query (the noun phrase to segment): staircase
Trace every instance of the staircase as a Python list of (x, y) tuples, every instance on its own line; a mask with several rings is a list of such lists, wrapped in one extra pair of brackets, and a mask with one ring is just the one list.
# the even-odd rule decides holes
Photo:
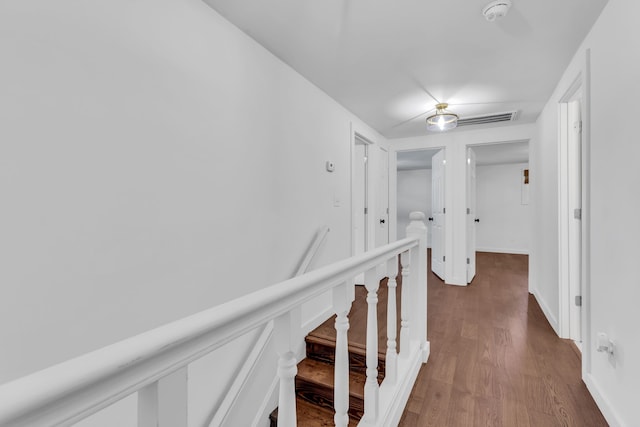
[[(282, 425), (320, 426), (332, 424), (333, 405), (337, 408), (335, 417), (339, 426), (356, 425), (362, 417), (369, 426), (398, 425), (421, 366), (429, 360), (430, 344), (426, 337), (427, 325), (426, 250), (427, 230), (422, 212), (412, 212), (406, 238), (319, 268), (311, 272), (264, 288), (39, 371), (0, 385), (0, 426), (69, 425), (75, 424), (133, 394), (138, 398), (137, 422), (139, 426), (157, 425), (186, 426), (189, 406), (189, 365), (257, 328), (273, 328), (273, 355), (279, 356), (273, 384), (278, 386), (279, 419)], [(295, 346), (301, 339), (294, 336), (301, 326), (296, 312), (306, 302), (321, 294), (331, 294), (331, 311), (336, 314), (336, 332), (330, 319), (306, 337), (310, 356), (300, 364), (296, 378)], [(238, 397), (252, 371), (250, 365), (241, 384), (235, 382), (226, 390), (233, 400)], [(405, 286), (401, 289), (395, 289), (395, 281), (384, 278), (396, 276), (398, 256), (401, 256)], [(353, 278), (364, 274), (366, 288), (357, 285), (355, 302), (351, 301)], [(232, 425), (248, 425), (244, 420), (254, 420), (252, 411), (243, 411), (244, 406), (237, 405), (243, 422)], [(229, 414), (227, 405), (211, 415), (224, 420)], [(252, 349), (246, 363), (254, 358), (253, 351), (260, 352), (267, 348), (264, 344)], [(363, 385), (366, 392), (366, 415), (363, 409)], [(256, 415), (266, 422), (266, 416), (261, 408)], [(364, 359), (370, 368), (365, 382)], [(278, 415), (273, 413), (273, 422), (277, 423)], [(368, 341), (367, 356), (363, 352)], [(335, 376), (335, 397), (332, 389)]]
[[(333, 426), (334, 406), (333, 395), (335, 342), (334, 315), (305, 337), (307, 357), (297, 364), (298, 372), (295, 380), (298, 426)], [(366, 291), (363, 286), (356, 286), (356, 297), (349, 315), (350, 322), (348, 351), (349, 355), (349, 426), (356, 426), (364, 414), (364, 386), (366, 379), (366, 301)], [(378, 383), (381, 383), (385, 375), (386, 328), (382, 327), (380, 331), (378, 354)], [(380, 282), (378, 310), (378, 325), (386, 325), (387, 278)], [(277, 426), (278, 412), (277, 407), (270, 415), (271, 427)], [(398, 274), (398, 290), (401, 285), (401, 278)], [(400, 302), (396, 311), (400, 313)]]

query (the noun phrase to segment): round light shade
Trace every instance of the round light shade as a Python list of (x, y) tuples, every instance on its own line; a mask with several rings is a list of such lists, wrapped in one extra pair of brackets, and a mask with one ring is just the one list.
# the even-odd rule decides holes
[(436, 113), (433, 115), (427, 118), (427, 130), (432, 131), (444, 131), (452, 129), (457, 127), (458, 117), (456, 114), (445, 111), (449, 104), (443, 103), (436, 105)]

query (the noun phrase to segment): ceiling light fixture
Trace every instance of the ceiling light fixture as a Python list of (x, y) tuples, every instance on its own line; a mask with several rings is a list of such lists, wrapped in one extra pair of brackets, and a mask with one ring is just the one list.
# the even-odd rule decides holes
[(436, 113), (426, 119), (427, 125), (427, 130), (432, 131), (444, 131), (452, 129), (457, 127), (458, 115), (454, 114), (445, 110), (449, 107), (447, 103), (440, 103), (436, 105)]
[(511, 0), (497, 0), (490, 3), (483, 8), (482, 12), (487, 21), (493, 22), (502, 18), (506, 16), (512, 4)]

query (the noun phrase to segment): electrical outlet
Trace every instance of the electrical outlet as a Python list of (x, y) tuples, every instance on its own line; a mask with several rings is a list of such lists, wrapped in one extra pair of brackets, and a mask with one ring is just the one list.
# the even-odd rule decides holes
[(610, 355), (614, 355), (614, 344), (609, 338), (607, 334), (601, 332), (597, 334), (597, 348), (596, 348), (598, 352), (605, 352)]

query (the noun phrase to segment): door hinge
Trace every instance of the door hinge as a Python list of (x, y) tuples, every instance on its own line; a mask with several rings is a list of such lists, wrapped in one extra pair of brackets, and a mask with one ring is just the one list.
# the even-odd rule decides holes
[(386, 208), (386, 213), (389, 214), (389, 208)]
[(581, 295), (577, 295), (576, 297), (575, 295), (575, 305), (579, 307), (583, 306), (582, 305), (582, 297)]
[(470, 213), (470, 208), (467, 208), (466, 211), (467, 211), (467, 215), (471, 214)]
[(446, 256), (443, 256), (443, 262), (447, 261), (446, 260)]
[(443, 214), (447, 213), (446, 212), (446, 208), (443, 208)]
[(368, 214), (368, 208), (365, 207), (364, 209), (364, 213), (365, 215)]
[(467, 261), (467, 265), (470, 265), (470, 258), (467, 258), (466, 261)]
[(581, 208), (577, 208), (575, 209), (574, 210), (574, 218), (580, 220), (582, 217), (582, 212)]

